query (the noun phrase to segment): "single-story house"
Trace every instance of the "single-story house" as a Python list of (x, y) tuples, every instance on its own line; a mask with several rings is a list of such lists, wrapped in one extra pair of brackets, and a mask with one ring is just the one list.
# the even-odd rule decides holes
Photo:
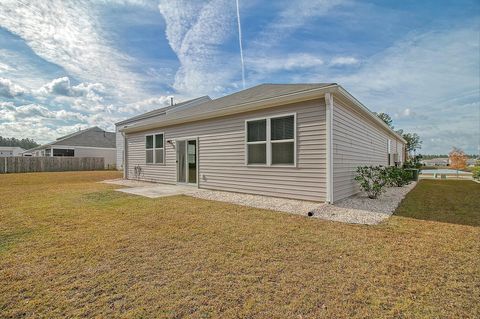
[(421, 162), (422, 165), (427, 166), (448, 166), (449, 164), (449, 158), (447, 157), (445, 158), (435, 158), (423, 160)]
[(26, 151), (24, 149), (20, 147), (8, 146), (0, 146), (0, 157), (6, 157), (21, 156), (22, 152)]
[(34, 148), (24, 152), (24, 154), (31, 154), (31, 156), (73, 157), (104, 157), (105, 168), (115, 167), (116, 163), (116, 140), (114, 132), (108, 132), (100, 128), (95, 126), (66, 135), (58, 138), (54, 141)]
[(205, 189), (218, 190), (315, 201), (333, 202), (357, 193), (360, 189), (354, 179), (356, 168), (362, 165), (401, 165), (404, 161), (406, 141), (337, 83), (320, 83), (316, 84), (264, 84), (213, 100), (207, 97), (170, 106), (139, 117), (116, 123), (118, 140), (123, 141), (119, 157), (123, 158), (124, 178), (171, 184), (183, 184)]

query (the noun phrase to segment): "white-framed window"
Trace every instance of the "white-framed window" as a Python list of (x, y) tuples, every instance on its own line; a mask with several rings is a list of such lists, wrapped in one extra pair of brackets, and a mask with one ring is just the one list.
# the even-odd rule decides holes
[(391, 146), (392, 142), (391, 139), (388, 139), (387, 142), (387, 158), (388, 156), (387, 163), (388, 163), (387, 166), (391, 166), (392, 164)]
[(145, 140), (146, 162), (148, 164), (164, 164), (164, 133), (156, 133), (152, 134), (145, 135)]
[(247, 165), (282, 166), (296, 166), (296, 114), (282, 115), (246, 120), (245, 124), (246, 132), (246, 156), (245, 161)]

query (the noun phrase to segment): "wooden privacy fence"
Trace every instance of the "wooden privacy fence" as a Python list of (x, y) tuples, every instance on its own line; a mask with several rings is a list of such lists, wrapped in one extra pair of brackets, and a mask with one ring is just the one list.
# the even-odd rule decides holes
[(76, 171), (99, 170), (104, 170), (104, 157), (0, 157), (0, 173), (14, 173), (37, 172)]

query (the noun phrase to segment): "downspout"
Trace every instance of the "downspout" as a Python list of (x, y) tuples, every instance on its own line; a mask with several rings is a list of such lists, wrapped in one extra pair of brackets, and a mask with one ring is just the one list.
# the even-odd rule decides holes
[(125, 133), (122, 130), (121, 134), (123, 137), (124, 148), (123, 155), (123, 177), (124, 179), (128, 179), (128, 175), (127, 160), (127, 141)]
[(326, 168), (327, 172), (326, 187), (327, 191), (326, 202), (330, 204), (333, 203), (334, 198), (333, 193), (333, 131), (333, 102), (333, 93), (325, 93), (326, 113)]

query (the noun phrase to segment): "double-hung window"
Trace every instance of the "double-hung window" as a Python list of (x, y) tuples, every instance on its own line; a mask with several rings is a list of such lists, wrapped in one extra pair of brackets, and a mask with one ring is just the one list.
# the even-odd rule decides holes
[(146, 135), (145, 137), (146, 159), (147, 164), (164, 164), (164, 136), (161, 132), (160, 134), (156, 134)]
[(295, 114), (251, 120), (246, 120), (246, 161), (247, 165), (295, 165), (295, 150), (296, 138), (295, 131), (296, 127), (295, 122)]

